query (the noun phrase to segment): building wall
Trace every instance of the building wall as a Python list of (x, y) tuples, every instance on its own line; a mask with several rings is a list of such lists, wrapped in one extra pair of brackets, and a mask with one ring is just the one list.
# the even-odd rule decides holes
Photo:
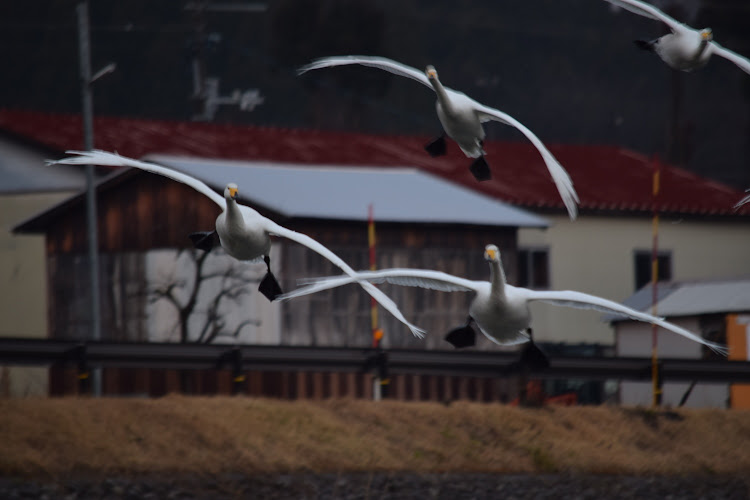
[[(652, 353), (652, 325), (629, 320), (615, 323), (616, 339), (616, 355), (626, 357), (650, 357)], [(660, 356), (693, 359), (703, 359), (706, 349), (703, 345), (676, 334), (661, 329), (657, 336), (658, 353)], [(729, 384), (696, 384), (683, 406), (687, 407), (706, 408), (727, 408), (729, 401)], [(637, 405), (650, 406), (652, 402), (653, 387), (651, 381), (643, 382), (622, 381), (620, 385), (620, 403), (629, 406)], [(666, 406), (677, 407), (691, 384), (668, 382), (663, 384), (662, 405)], [(700, 319), (696, 317), (682, 317), (680, 318), (667, 318), (670, 322), (694, 332), (700, 332)]]
[[(652, 232), (651, 217), (631, 217), (583, 215), (574, 222), (563, 216), (548, 216), (552, 226), (547, 230), (519, 229), (519, 248), (531, 246), (549, 248), (551, 289), (572, 289), (620, 302), (635, 292), (634, 251), (651, 249)], [(750, 274), (750, 224), (737, 222), (701, 221), (663, 217), (660, 221), (659, 248), (672, 253), (672, 279), (679, 280), (722, 278)], [(533, 304), (532, 309), (535, 337), (542, 341), (571, 342), (614, 343), (614, 330), (601, 319), (602, 315), (596, 312), (554, 307), (546, 304)]]
[[(15, 337), (44, 338), (48, 336), (47, 319), (47, 293), (45, 248), (44, 237), (37, 235), (15, 235), (10, 232), (16, 224), (65, 198), (67, 193), (47, 194), (7, 194), (0, 197), (0, 336)], [(41, 368), (9, 367), (0, 371), (0, 397), (6, 392), (13, 396), (42, 395), (47, 393), (47, 370)]]

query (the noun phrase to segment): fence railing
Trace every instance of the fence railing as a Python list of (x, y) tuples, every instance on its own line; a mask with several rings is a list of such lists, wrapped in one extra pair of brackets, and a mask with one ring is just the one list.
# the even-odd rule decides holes
[[(289, 371), (353, 372), (383, 370), (396, 374), (445, 375), (475, 377), (501, 377), (519, 373), (518, 354), (502, 352), (402, 350), (398, 349), (380, 350), (360, 348), (204, 344), (87, 342), (67, 340), (8, 338), (0, 338), (0, 365), (73, 366), (84, 376), (91, 367), (121, 367), (192, 370), (230, 370), (238, 374), (246, 370)], [(651, 358), (589, 357), (551, 356), (549, 369), (534, 373), (534, 378), (551, 379), (628, 380), (649, 380), (652, 373)], [(750, 361), (673, 359), (665, 358), (658, 361), (662, 381), (690, 381), (718, 383), (750, 382)]]

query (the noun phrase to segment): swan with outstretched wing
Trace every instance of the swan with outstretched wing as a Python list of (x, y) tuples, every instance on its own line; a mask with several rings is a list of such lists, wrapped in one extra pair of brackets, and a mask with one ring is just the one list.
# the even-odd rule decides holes
[[(558, 306), (588, 309), (625, 316), (638, 321), (648, 322), (702, 344), (719, 353), (725, 354), (729, 351), (726, 346), (705, 340), (699, 335), (652, 315), (644, 313), (618, 303), (592, 295), (575, 291), (536, 291), (507, 284), (498, 249), (495, 245), (487, 245), (484, 255), (490, 266), (490, 281), (472, 281), (437, 271), (413, 269), (392, 269), (359, 272), (357, 278), (375, 283), (385, 282), (406, 286), (415, 286), (449, 292), (459, 291), (475, 293), (469, 312), (467, 324), (449, 332), (445, 339), (456, 347), (467, 347), (475, 344), (475, 332), (472, 327), (474, 323), (490, 341), (500, 345), (511, 345), (531, 341), (528, 349), (533, 349), (533, 356), (543, 364), (542, 352), (534, 347), (530, 329), (531, 317), (529, 306), (530, 302), (539, 301)], [(352, 283), (354, 279), (350, 276), (337, 276), (311, 280), (305, 285), (281, 296), (282, 300), (301, 296)]]
[(140, 161), (103, 151), (67, 151), (72, 156), (49, 163), (54, 164), (98, 165), (131, 167), (157, 174), (185, 184), (206, 196), (219, 206), (223, 212), (216, 218), (215, 231), (194, 233), (189, 236), (197, 248), (210, 252), (217, 234), (221, 246), (231, 256), (239, 260), (248, 261), (263, 258), (268, 271), (260, 284), (259, 291), (272, 301), (280, 295), (282, 291), (270, 268), (271, 236), (283, 237), (305, 246), (324, 257), (340, 268), (357, 282), (390, 313), (407, 326), (415, 336), (422, 338), (424, 332), (406, 320), (394, 302), (375, 286), (367, 281), (358, 281), (357, 273), (337, 255), (320, 243), (306, 235), (288, 229), (263, 216), (250, 207), (237, 203), (239, 188), (234, 182), (226, 185), (223, 198), (200, 180), (169, 168), (152, 163)]
[[(299, 75), (317, 69), (348, 65), (361, 65), (376, 68), (414, 80), (430, 88), (435, 92), (437, 99), (436, 105), (438, 117), (446, 134), (456, 142), (467, 157), (475, 159), (469, 169), (478, 181), (489, 180), (492, 176), (489, 166), (484, 157), (483, 142), (485, 134), (482, 124), (489, 121), (497, 121), (516, 128), (534, 145), (541, 155), (562, 199), (571, 219), (576, 219), (579, 199), (568, 173), (534, 133), (511, 116), (501, 111), (481, 104), (463, 93), (443, 86), (434, 67), (428, 65), (425, 72), (383, 57), (361, 56), (338, 56), (318, 59), (298, 70)], [(444, 136), (440, 136), (428, 144), (425, 148), (432, 157), (446, 154), (446, 142)]]
[(698, 30), (679, 22), (648, 3), (638, 0), (604, 0), (612, 4), (639, 15), (662, 22), (669, 28), (671, 32), (651, 41), (637, 40), (636, 45), (642, 49), (655, 52), (666, 64), (675, 69), (683, 71), (691, 71), (703, 67), (714, 54), (732, 62), (745, 72), (750, 74), (750, 60), (734, 52), (723, 47), (713, 40), (713, 31), (709, 28)]

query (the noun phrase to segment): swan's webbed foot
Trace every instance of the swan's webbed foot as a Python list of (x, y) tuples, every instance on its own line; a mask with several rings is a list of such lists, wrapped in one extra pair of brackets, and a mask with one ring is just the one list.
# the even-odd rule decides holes
[(432, 157), (442, 156), (446, 154), (446, 143), (445, 136), (441, 135), (428, 143), (424, 148), (430, 155)]
[(529, 341), (522, 350), (519, 363), (522, 367), (527, 367), (531, 371), (541, 371), (549, 367), (550, 363), (548, 358), (544, 352), (534, 343), (531, 327), (528, 329)]
[(216, 246), (217, 240), (216, 236), (217, 234), (215, 230), (211, 231), (193, 232), (188, 235), (192, 242), (195, 248), (206, 251), (206, 252), (210, 252), (213, 247)]
[(267, 267), (267, 272), (266, 274), (260, 283), (258, 290), (267, 298), (271, 301), (275, 300), (278, 296), (282, 294), (283, 292), (278, 282), (270, 269), (270, 259), (268, 256), (264, 256), (264, 261)]
[(650, 41), (642, 40), (633, 40), (634, 44), (639, 48), (646, 51), (653, 52), (655, 47), (656, 41), (654, 40)]
[(483, 181), (490, 180), (492, 177), (490, 168), (484, 157), (485, 156), (480, 156), (471, 164), (469, 168), (471, 172), (477, 181)]
[(469, 317), (466, 324), (463, 326), (452, 330), (445, 336), (445, 340), (451, 344), (456, 348), (463, 348), (475, 345), (476, 341), (476, 333), (472, 326), (473, 318)]

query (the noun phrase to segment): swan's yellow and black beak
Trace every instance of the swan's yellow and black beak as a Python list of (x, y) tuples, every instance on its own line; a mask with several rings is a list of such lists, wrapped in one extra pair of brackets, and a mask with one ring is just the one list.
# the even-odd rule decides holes
[(425, 71), (426, 76), (431, 79), (437, 79), (437, 72), (434, 67), (430, 65), (429, 67), (428, 65)]
[(238, 193), (238, 187), (235, 185), (230, 185), (232, 186), (228, 186), (227, 189), (231, 198), (234, 199), (235, 199)]
[(486, 260), (491, 261), (496, 261), (498, 258), (499, 251), (498, 250), (494, 245), (491, 245), (486, 247), (484, 256)]
[(712, 31), (709, 27), (701, 31), (701, 36), (702, 40), (709, 41), (713, 40), (712, 39)]

